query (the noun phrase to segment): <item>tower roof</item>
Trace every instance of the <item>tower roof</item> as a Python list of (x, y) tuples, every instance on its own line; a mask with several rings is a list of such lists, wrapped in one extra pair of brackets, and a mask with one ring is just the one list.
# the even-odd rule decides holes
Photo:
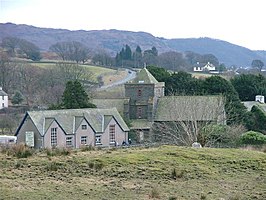
[(130, 83), (139, 84), (137, 83), (148, 84), (154, 84), (158, 83), (158, 82), (152, 74), (145, 68), (142, 69), (142, 70), (138, 72), (136, 78), (131, 81)]

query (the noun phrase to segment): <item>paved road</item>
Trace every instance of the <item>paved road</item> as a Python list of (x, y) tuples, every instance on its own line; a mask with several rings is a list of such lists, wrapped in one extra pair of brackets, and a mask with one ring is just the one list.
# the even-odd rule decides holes
[(123, 79), (112, 83), (112, 84), (102, 86), (97, 90), (103, 90), (109, 88), (115, 87), (115, 86), (123, 84), (135, 78), (136, 76), (136, 72), (128, 69), (126, 69), (127, 73), (127, 76)]

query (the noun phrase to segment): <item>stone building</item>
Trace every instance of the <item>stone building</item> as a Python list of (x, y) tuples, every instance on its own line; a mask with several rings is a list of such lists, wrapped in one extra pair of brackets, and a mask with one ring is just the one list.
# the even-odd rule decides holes
[(138, 72), (136, 78), (124, 85), (125, 93), (125, 97), (118, 99), (94, 99), (93, 102), (99, 108), (105, 108), (116, 107), (125, 120), (130, 120), (131, 124), (130, 129), (138, 132), (141, 139), (144, 137), (144, 133), (150, 131), (154, 123), (157, 123), (171, 121), (207, 121), (221, 124), (225, 124), (224, 99), (220, 96), (174, 96), (168, 97), (164, 96), (164, 92), (165, 82), (158, 82), (146, 68), (144, 68)]

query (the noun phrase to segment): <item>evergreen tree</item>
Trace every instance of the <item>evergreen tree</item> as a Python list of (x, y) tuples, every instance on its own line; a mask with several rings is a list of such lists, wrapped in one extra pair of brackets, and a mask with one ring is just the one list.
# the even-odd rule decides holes
[(137, 46), (135, 51), (133, 55), (134, 63), (134, 67), (140, 67), (142, 64), (142, 51), (140, 47), (141, 46)]
[(254, 101), (256, 95), (262, 95), (266, 96), (266, 78), (260, 74), (259, 75), (249, 74), (242, 74), (239, 76), (237, 76), (232, 79), (231, 82), (238, 93), (239, 94), (239, 98), (243, 101)]
[(238, 96), (238, 94), (231, 83), (223, 78), (219, 76), (213, 76), (206, 78), (203, 84), (204, 93), (206, 94), (213, 95), (223, 94), (226, 98), (225, 109), (227, 116), (227, 122), (229, 125), (232, 124), (242, 124), (246, 122), (247, 112), (246, 108), (245, 107), (241, 102)]
[(127, 45), (126, 44), (125, 51), (124, 60), (132, 60), (132, 53), (131, 48)]
[(14, 95), (11, 101), (13, 105), (14, 104), (19, 104), (23, 101), (23, 97), (21, 93), (17, 91)]
[(77, 81), (68, 81), (66, 85), (65, 91), (64, 91), (62, 100), (63, 102), (63, 107), (67, 109), (87, 108), (93, 108), (97, 107), (93, 104), (89, 103), (89, 99), (87, 94), (80, 82), (76, 80)]

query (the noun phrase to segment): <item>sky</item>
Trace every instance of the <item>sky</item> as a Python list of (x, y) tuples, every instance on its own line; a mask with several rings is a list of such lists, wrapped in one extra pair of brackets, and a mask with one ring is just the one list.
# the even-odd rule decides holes
[(208, 37), (223, 40), (254, 50), (266, 50), (266, 0), (130, 0), (32, 0), (0, 0), (0, 23), (5, 23), (10, 22), (18, 24), (24, 24), (47, 28), (60, 28), (72, 30), (95, 30), (112, 29), (147, 32), (157, 37), (163, 37), (168, 39), (175, 38), (191, 38)]

